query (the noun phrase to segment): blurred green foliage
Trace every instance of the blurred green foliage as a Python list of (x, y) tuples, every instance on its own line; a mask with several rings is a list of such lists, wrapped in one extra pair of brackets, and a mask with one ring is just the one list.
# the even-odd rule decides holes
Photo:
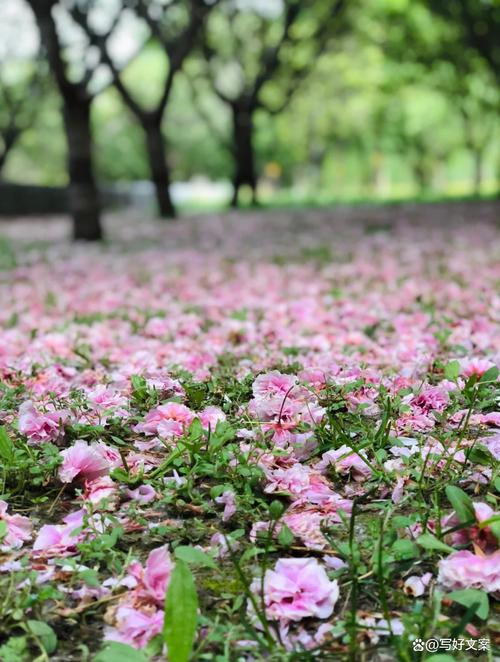
[[(463, 45), (453, 25), (445, 18), (434, 16), (424, 2), (404, 0), (373, 0), (368, 3), (353, 3), (350, 8), (350, 29), (333, 40), (300, 83), (284, 111), (273, 116), (263, 109), (256, 112), (255, 146), (263, 199), (390, 197), (441, 194), (495, 193), (500, 161), (500, 133), (497, 119), (500, 96), (493, 73), (477, 54)], [(164, 128), (174, 180), (185, 181), (201, 175), (212, 180), (230, 180), (233, 164), (224, 139), (230, 140), (231, 120), (227, 108), (197, 74), (200, 55), (195, 52), (176, 81)], [(142, 132), (111, 87), (98, 96), (93, 108), (96, 149), (96, 165), (99, 178), (107, 182), (149, 179)], [(45, 95), (34, 125), (25, 131), (7, 161), (3, 176), (14, 181), (56, 185), (65, 183), (65, 143), (57, 93), (51, 87)], [(150, 43), (128, 67), (124, 78), (140, 95), (145, 104), (154, 102), (167, 63), (159, 47)], [(280, 76), (265, 84), (262, 94), (270, 104), (280, 100)], [(253, 31), (251, 10), (239, 15), (237, 29)], [(308, 58), (307, 38), (303, 47), (293, 54), (294, 59)], [(231, 74), (225, 73), (225, 84), (231, 86)]]

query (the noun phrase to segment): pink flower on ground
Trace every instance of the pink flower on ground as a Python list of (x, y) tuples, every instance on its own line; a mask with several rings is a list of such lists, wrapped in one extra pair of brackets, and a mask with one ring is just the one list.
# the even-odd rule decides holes
[(321, 460), (316, 464), (315, 469), (325, 474), (330, 466), (334, 467), (338, 474), (350, 474), (355, 481), (360, 482), (370, 478), (372, 471), (362, 457), (366, 457), (366, 452), (362, 450), (358, 452), (353, 451), (350, 447), (344, 445), (336, 450), (331, 450), (324, 453)]
[(390, 619), (390, 628), (388, 621), (385, 619), (378, 620), (372, 616), (358, 618), (358, 622), (365, 627), (364, 632), (364, 636), (368, 638), (370, 644), (375, 645), (378, 643), (381, 637), (386, 637), (390, 636), (391, 632), (398, 637), (404, 633), (404, 627), (400, 619), (396, 618)]
[(404, 490), (406, 483), (408, 479), (401, 476), (397, 478), (396, 483), (391, 493), (391, 500), (396, 504), (400, 502), (404, 494)]
[(58, 525), (46, 525), (42, 526), (34, 543), (33, 547), (33, 551), (38, 552), (42, 556), (66, 556), (76, 552), (76, 545), (82, 540), (84, 536), (83, 532), (75, 534), (75, 531), (83, 526), (83, 517), (86, 512), (82, 509), (70, 514), (63, 519), (64, 524)]
[[(278, 560), (274, 570), (267, 570), (264, 579), (264, 599), (266, 610), (266, 614), (269, 618), (281, 621), (298, 621), (306, 617), (327, 618), (333, 613), (334, 606), (339, 596), (338, 582), (329, 579), (323, 567), (314, 558), (290, 558)], [(258, 595), (261, 587), (261, 581), (259, 577), (252, 581), (251, 589), (254, 594)]]
[(283, 517), (283, 523), (286, 524), (294, 536), (301, 539), (305, 546), (311, 549), (319, 550), (324, 548), (328, 543), (321, 530), (322, 523), (328, 524), (325, 515), (319, 512), (311, 512), (306, 510), (304, 511), (287, 514)]
[(481, 589), (490, 593), (500, 591), (500, 550), (490, 555), (480, 555), (467, 551), (459, 551), (440, 561), (439, 565), (438, 582), (444, 587), (452, 590), (456, 589), (471, 588)]
[(276, 370), (258, 376), (253, 383), (252, 390), (255, 398), (265, 398), (278, 395), (284, 396), (293, 390), (297, 383), (297, 376), (291, 375), (283, 374)]
[(61, 481), (67, 483), (71, 482), (77, 477), (80, 479), (93, 480), (108, 473), (110, 468), (110, 465), (106, 457), (104, 457), (101, 451), (102, 449), (95, 444), (90, 445), (86, 442), (82, 440), (77, 440), (74, 445), (60, 452), (63, 462), (59, 470), (59, 477)]
[(200, 420), (204, 429), (207, 430), (210, 428), (211, 430), (215, 430), (218, 422), (222, 422), (226, 420), (226, 417), (223, 411), (219, 407), (213, 406), (208, 406), (202, 411), (197, 414), (197, 416)]
[(414, 597), (418, 597), (424, 594), (429, 583), (432, 578), (432, 573), (425, 573), (422, 577), (416, 576), (412, 576), (406, 579), (404, 583), (403, 590), (407, 595)]
[(163, 606), (167, 587), (173, 569), (173, 565), (167, 547), (163, 546), (150, 552), (146, 564), (144, 576), (144, 585), (150, 596)]
[(196, 416), (189, 408), (182, 404), (174, 402), (170, 402), (156, 407), (147, 414), (144, 422), (139, 424), (134, 427), (134, 431), (138, 432), (142, 432), (147, 435), (153, 435), (157, 434), (161, 437), (166, 438), (174, 436), (181, 436)]
[(3, 538), (0, 538), (0, 550), (5, 552), (22, 547), (23, 543), (31, 538), (32, 524), (29, 518), (19, 515), (11, 515), (7, 514), (8, 505), (6, 501), (0, 500), (0, 522), (5, 522), (7, 529), (6, 533)]
[(484, 425), (489, 425), (497, 427), (500, 427), (500, 412), (491, 412), (479, 415), (479, 422)]
[(216, 503), (221, 504), (225, 506), (223, 514), (222, 519), (225, 522), (229, 521), (236, 511), (237, 509), (234, 494), (231, 490), (227, 490), (220, 496), (215, 498)]
[(85, 481), (85, 491), (83, 497), (85, 501), (91, 502), (95, 506), (97, 506), (106, 499), (108, 509), (114, 509), (118, 504), (118, 487), (111, 477), (105, 475), (90, 481)]
[(325, 370), (318, 368), (308, 368), (299, 372), (298, 376), (302, 382), (307, 382), (317, 390), (321, 390), (326, 385), (327, 381), (327, 376)]
[(327, 541), (322, 531), (322, 527), (328, 527), (341, 521), (338, 511), (342, 510), (346, 514), (350, 513), (352, 506), (352, 502), (339, 496), (333, 492), (329, 498), (318, 505), (311, 504), (304, 500), (300, 499), (295, 501), (285, 514), (283, 518), (283, 523), (287, 525), (295, 536), (301, 539), (304, 545), (312, 549), (322, 549), (327, 545)]
[(335, 571), (347, 567), (347, 563), (343, 560), (335, 556), (328, 555), (323, 556), (323, 561), (328, 568)]
[(310, 650), (316, 648), (324, 643), (333, 629), (332, 623), (322, 623), (314, 632), (310, 632), (301, 626), (298, 630), (289, 633), (289, 624), (281, 624), (279, 630), (280, 638), (287, 651), (297, 651)]
[(122, 457), (117, 449), (108, 445), (102, 441), (99, 441), (92, 445), (98, 453), (108, 462), (110, 469), (114, 469), (120, 467), (122, 467), (123, 463)]
[(110, 388), (103, 384), (98, 384), (87, 392), (87, 397), (90, 404), (97, 410), (102, 412), (108, 410), (115, 409), (114, 416), (123, 417), (127, 416), (127, 410), (122, 408), (125, 407), (127, 403), (127, 399), (118, 392), (111, 388)]
[(487, 448), (496, 460), (500, 460), (500, 432), (497, 433), (488, 437), (485, 437), (480, 440)]
[(154, 500), (157, 496), (156, 492), (151, 485), (144, 484), (133, 490), (127, 488), (125, 491), (126, 496), (131, 500), (135, 501), (140, 504), (146, 504)]
[(164, 614), (163, 610), (152, 608), (139, 610), (127, 605), (123, 605), (118, 607), (115, 614), (116, 627), (106, 629), (105, 640), (116, 641), (127, 644), (139, 649), (144, 647), (151, 639), (162, 631), (163, 627)]
[(136, 591), (143, 597), (153, 601), (160, 606), (164, 604), (166, 590), (173, 569), (173, 565), (166, 545), (151, 551), (148, 557), (145, 568), (138, 562), (133, 562), (129, 567), (130, 574), (137, 580), (138, 584)]
[[(497, 539), (489, 526), (478, 526), (483, 522), (499, 514), (494, 511), (488, 504), (480, 502), (474, 502), (473, 506), (477, 524), (455, 531), (448, 536), (450, 545), (466, 545), (473, 543), (483, 551), (487, 553), (493, 553), (498, 547), (498, 543)], [(453, 513), (442, 520), (442, 527), (450, 529), (460, 525), (460, 519)]]
[(57, 440), (61, 433), (63, 424), (69, 416), (65, 410), (43, 413), (34, 408), (33, 402), (29, 400), (21, 404), (19, 411), (19, 420), (18, 424), (19, 430), (22, 434), (26, 435), (31, 443), (37, 443), (53, 441)]
[(278, 469), (268, 472), (267, 478), (269, 482), (264, 489), (265, 493), (284, 492), (288, 492), (294, 500), (301, 497), (312, 503), (320, 503), (329, 498), (334, 494), (326, 480), (320, 473), (309, 468), (299, 463), (297, 463), (288, 469)]
[(470, 378), (472, 375), (476, 375), (480, 377), (488, 370), (493, 367), (495, 367), (494, 363), (486, 359), (476, 358), (467, 358), (460, 361), (461, 374), (466, 377)]
[(430, 410), (434, 410), (440, 412), (445, 409), (449, 402), (449, 396), (447, 390), (434, 386), (426, 386), (416, 395), (410, 400), (410, 404), (421, 409), (425, 412), (429, 412)]

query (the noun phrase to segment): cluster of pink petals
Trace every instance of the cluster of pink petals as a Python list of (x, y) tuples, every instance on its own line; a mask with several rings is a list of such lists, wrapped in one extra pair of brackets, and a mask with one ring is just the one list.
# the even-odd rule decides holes
[[(328, 618), (332, 614), (339, 595), (338, 582), (329, 579), (323, 567), (314, 558), (288, 558), (278, 560), (274, 568), (266, 571), (263, 584), (264, 598), (266, 614), (269, 619), (285, 623), (311, 617), (323, 619)], [(257, 578), (252, 581), (251, 589), (258, 601), (262, 581)]]
[(327, 473), (330, 467), (340, 474), (350, 474), (354, 481), (361, 482), (369, 478), (372, 474), (372, 470), (366, 460), (366, 452), (362, 450), (355, 452), (347, 446), (343, 445), (337, 449), (325, 452), (322, 456), (322, 459), (315, 465), (315, 469), (323, 473)]
[(30, 443), (55, 442), (61, 435), (62, 431), (62, 427), (68, 417), (68, 413), (64, 410), (56, 411), (50, 409), (44, 412), (36, 409), (32, 401), (28, 400), (21, 405), (19, 409), (19, 417), (18, 426), (19, 430), (22, 434), (26, 435)]
[(278, 493), (288, 494), (292, 500), (296, 500), (300, 499), (312, 503), (319, 504), (328, 502), (335, 494), (326, 478), (322, 476), (320, 472), (300, 463), (296, 463), (292, 467), (285, 469), (278, 468), (268, 471), (266, 475), (267, 481), (264, 491), (269, 494)]
[(173, 566), (167, 547), (164, 546), (151, 551), (144, 567), (137, 560), (129, 565), (127, 575), (118, 585), (125, 586), (130, 590), (123, 594), (117, 607), (112, 607), (107, 616), (107, 621), (113, 626), (108, 628), (105, 635), (106, 639), (129, 644), (137, 648), (143, 648), (150, 639), (157, 635), (163, 628), (164, 613), (162, 608), (165, 601), (165, 596)]
[(482, 377), (490, 368), (495, 367), (495, 363), (487, 359), (482, 358), (478, 357), (468, 358), (460, 360), (460, 370), (462, 375), (468, 378), (474, 375), (478, 377)]
[(8, 506), (7, 502), (0, 500), (0, 522), (4, 523), (6, 527), (6, 532), (4, 536), (0, 538), (0, 550), (5, 552), (14, 549), (18, 549), (22, 547), (23, 543), (31, 539), (32, 531), (32, 525), (31, 520), (27, 517), (19, 515), (7, 514)]
[(445, 588), (451, 590), (469, 588), (481, 589), (489, 593), (494, 593), (500, 591), (500, 550), (490, 555), (477, 554), (467, 550), (451, 553), (447, 558), (441, 560), (439, 564), (438, 582)]
[[(491, 553), (495, 551), (499, 545), (496, 537), (486, 522), (491, 519), (500, 516), (488, 504), (480, 502), (474, 502), (473, 506), (476, 518), (477, 524), (456, 530), (451, 533), (447, 536), (448, 541), (451, 545), (460, 546), (474, 545), (485, 553)], [(460, 519), (453, 513), (442, 520), (441, 527), (447, 529), (452, 529), (460, 525)]]
[(162, 631), (164, 620), (164, 614), (163, 610), (148, 606), (138, 609), (124, 604), (119, 606), (114, 613), (113, 618), (114, 626), (106, 629), (105, 634), (105, 639), (122, 643), (127, 644), (139, 649), (144, 648), (151, 639)]
[(114, 509), (117, 507), (119, 500), (119, 489), (117, 483), (112, 480), (110, 476), (104, 475), (103, 476), (90, 480), (85, 480), (85, 487), (83, 495), (83, 500), (92, 504), (95, 509), (99, 507), (105, 502), (107, 505), (108, 509)]
[(196, 417), (199, 419), (205, 429), (214, 429), (219, 421), (224, 421), (226, 417), (222, 410), (217, 407), (211, 406), (198, 413), (193, 411), (186, 406), (177, 402), (170, 402), (164, 405), (160, 405), (147, 413), (144, 422), (138, 424), (134, 427), (134, 431), (148, 435), (156, 435), (163, 439), (169, 439), (182, 436), (187, 430)]
[(249, 411), (262, 425), (263, 431), (272, 431), (272, 441), (283, 444), (291, 444), (302, 441), (305, 436), (296, 430), (300, 426), (314, 427), (320, 422), (324, 414), (324, 409), (319, 406), (315, 394), (303, 386), (299, 385), (297, 377), (292, 375), (283, 374), (275, 370), (259, 376), (255, 379), (252, 388), (254, 397), (249, 404)]
[(119, 453), (113, 448), (101, 442), (90, 444), (81, 440), (77, 440), (73, 445), (68, 448), (61, 451), (60, 454), (63, 459), (62, 465), (59, 469), (59, 477), (62, 482), (70, 483), (76, 479), (92, 481), (100, 477), (107, 475), (111, 469), (116, 468), (122, 465), (122, 461)]
[(33, 550), (38, 556), (49, 557), (68, 556), (77, 552), (77, 544), (83, 540), (85, 536), (82, 530), (84, 519), (85, 511), (81, 509), (70, 514), (63, 518), (63, 524), (54, 525), (50, 524), (43, 525), (40, 529), (33, 545)]

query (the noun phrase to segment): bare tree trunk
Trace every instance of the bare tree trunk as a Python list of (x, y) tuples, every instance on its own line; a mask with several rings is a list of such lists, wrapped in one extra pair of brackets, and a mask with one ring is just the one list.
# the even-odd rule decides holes
[(234, 163), (233, 186), (233, 195), (230, 206), (234, 208), (238, 206), (239, 190), (241, 186), (246, 185), (250, 187), (252, 194), (252, 203), (257, 205), (257, 180), (255, 164), (255, 157), (253, 145), (253, 119), (251, 110), (238, 108), (233, 106), (233, 145)]
[(7, 158), (19, 137), (21, 131), (14, 128), (11, 128), (6, 130), (2, 136), (3, 141), (4, 145), (2, 150), (0, 152), (0, 177), (1, 179), (1, 174), (7, 160)]
[(2, 171), (5, 165), (7, 158), (9, 150), (8, 149), (4, 149), (0, 154), (0, 180), (2, 176)]
[(170, 174), (165, 152), (165, 144), (160, 124), (154, 122), (147, 122), (142, 125), (146, 134), (146, 143), (152, 181), (154, 186), (158, 209), (158, 212), (161, 218), (175, 218), (176, 214), (175, 208), (170, 193)]
[(69, 181), (68, 194), (69, 208), (73, 218), (73, 238), (92, 241), (102, 239), (102, 230), (100, 220), (100, 208), (98, 192), (93, 173), (92, 162), (92, 143), (90, 117), (91, 100), (87, 98), (82, 99), (76, 97), (71, 100), (66, 96), (63, 101), (63, 114), (67, 140)]
[(63, 117), (67, 143), (69, 184), (68, 191), (68, 201), (73, 220), (73, 235), (75, 239), (99, 240), (103, 237), (100, 221), (100, 204), (92, 166), (92, 139), (90, 117), (92, 98), (83, 82), (73, 82), (68, 77), (62, 54), (63, 49), (60, 43), (52, 11), (57, 0), (27, 0), (33, 11), (39, 28), (41, 41), (46, 52), (48, 61), (62, 98), (63, 106)]

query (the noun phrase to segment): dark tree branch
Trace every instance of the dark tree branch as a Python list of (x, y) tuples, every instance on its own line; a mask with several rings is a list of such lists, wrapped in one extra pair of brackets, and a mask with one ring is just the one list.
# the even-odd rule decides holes
[(261, 60), (259, 73), (256, 78), (252, 87), (250, 98), (251, 103), (255, 104), (262, 87), (272, 76), (280, 64), (280, 53), (283, 47), (290, 39), (290, 30), (300, 14), (300, 4), (294, 0), (287, 4), (282, 35), (279, 41), (274, 47), (264, 50)]

